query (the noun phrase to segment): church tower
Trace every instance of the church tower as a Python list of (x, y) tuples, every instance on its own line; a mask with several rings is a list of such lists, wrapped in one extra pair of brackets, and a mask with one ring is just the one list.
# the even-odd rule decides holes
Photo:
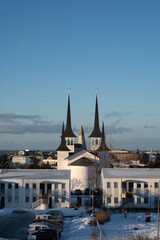
[(70, 149), (70, 152), (74, 152), (74, 138), (77, 136), (73, 133), (71, 125), (71, 117), (70, 102), (70, 93), (68, 90), (68, 102), (67, 117), (66, 128), (64, 134), (67, 147)]
[(98, 110), (98, 106), (97, 91), (96, 94), (96, 98), (95, 113), (94, 128), (90, 136), (89, 136), (91, 139), (91, 150), (95, 151), (96, 150), (99, 148), (101, 142), (101, 138), (102, 134), (99, 127), (99, 117)]
[(110, 167), (109, 166), (109, 153), (110, 149), (107, 147), (105, 139), (104, 123), (104, 122), (103, 120), (102, 127), (102, 132), (101, 143), (98, 149), (97, 148), (98, 156), (99, 157), (102, 159), (101, 163), (99, 167), (102, 168)]
[(62, 125), (62, 130), (61, 141), (60, 145), (57, 150), (57, 169), (68, 169), (68, 160), (65, 159), (69, 156), (69, 154), (70, 149), (68, 149), (67, 145), (66, 147), (64, 132), (64, 121)]

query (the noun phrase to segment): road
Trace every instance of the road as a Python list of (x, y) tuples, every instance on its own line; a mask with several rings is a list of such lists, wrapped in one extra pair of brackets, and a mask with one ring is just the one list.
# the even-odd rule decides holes
[(33, 221), (34, 217), (34, 216), (32, 213), (20, 211), (18, 212), (14, 212), (11, 214), (4, 215), (0, 216), (0, 238), (14, 239), (22, 240), (26, 240), (28, 225)]

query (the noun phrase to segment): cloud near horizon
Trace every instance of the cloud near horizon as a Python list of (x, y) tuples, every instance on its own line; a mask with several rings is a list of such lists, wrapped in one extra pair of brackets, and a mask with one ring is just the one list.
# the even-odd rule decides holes
[[(60, 123), (54, 123), (50, 121), (44, 121), (42, 116), (38, 115), (19, 115), (11, 113), (7, 113), (5, 114), (0, 114), (0, 133), (3, 134), (22, 134), (29, 133), (33, 134), (42, 133), (46, 134), (53, 133), (57, 134), (56, 133), (60, 134), (61, 132), (62, 124)], [(126, 132), (132, 131), (132, 129), (127, 127), (119, 126), (119, 121), (114, 121), (116, 122), (111, 125), (105, 126), (105, 131), (107, 135), (110, 134), (123, 134)], [(86, 133), (91, 133), (93, 129), (93, 125), (92, 127), (87, 126), (85, 127), (84, 128)], [(79, 132), (79, 129), (73, 128), (75, 132)]]
[(0, 114), (0, 133), (3, 134), (14, 134), (37, 133), (61, 133), (61, 128), (62, 124), (56, 124), (50, 121), (44, 121), (42, 116), (38, 115), (19, 115), (11, 113), (8, 113), (4, 114)]

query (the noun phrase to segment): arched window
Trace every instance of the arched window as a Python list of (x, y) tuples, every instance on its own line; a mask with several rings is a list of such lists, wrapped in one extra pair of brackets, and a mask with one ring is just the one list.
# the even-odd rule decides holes
[(70, 145), (70, 139), (67, 139), (67, 145)]

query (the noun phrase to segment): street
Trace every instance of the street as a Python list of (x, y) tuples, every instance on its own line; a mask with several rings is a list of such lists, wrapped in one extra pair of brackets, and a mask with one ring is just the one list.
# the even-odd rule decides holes
[(33, 213), (20, 211), (16, 211), (11, 214), (4, 215), (0, 216), (0, 238), (15, 239), (22, 240), (26, 240), (28, 225), (33, 221), (34, 217)]

